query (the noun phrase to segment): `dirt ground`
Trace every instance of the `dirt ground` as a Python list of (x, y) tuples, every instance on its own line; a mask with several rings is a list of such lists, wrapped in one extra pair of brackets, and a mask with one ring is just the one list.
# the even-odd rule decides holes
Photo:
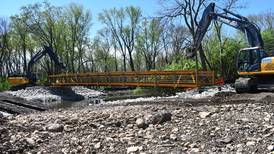
[(21, 115), (5, 117), (0, 117), (0, 153), (106, 153), (202, 153), (274, 153), (274, 93), (268, 93), (248, 94), (222, 93), (212, 97), (195, 100), (181, 100), (177, 98), (173, 98), (154, 101), (141, 102), (135, 102), (111, 105), (106, 104), (102, 105), (94, 105), (83, 108), (64, 109)]

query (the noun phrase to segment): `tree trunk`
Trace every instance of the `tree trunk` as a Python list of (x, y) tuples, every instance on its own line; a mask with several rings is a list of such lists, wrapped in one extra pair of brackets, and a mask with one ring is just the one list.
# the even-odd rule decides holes
[(123, 64), (124, 72), (126, 72), (126, 56), (127, 55), (123, 54)]
[(207, 71), (208, 69), (207, 68), (207, 64), (210, 70), (212, 70), (211, 66), (206, 57), (203, 49), (201, 45), (200, 46), (198, 50), (200, 55), (201, 65), (202, 63), (202, 69), (203, 71)]
[(129, 52), (130, 64), (131, 70), (134, 71), (135, 71), (133, 58), (132, 57), (132, 52)]
[(26, 48), (25, 39), (21, 40), (23, 41), (23, 56), (24, 60), (23, 58), (24, 65), (23, 72), (26, 73), (27, 67), (27, 60), (26, 56), (27, 58), (26, 53)]
[(115, 47), (114, 51), (115, 49), (115, 71), (118, 71), (118, 64), (117, 60), (117, 56), (116, 52), (117, 54), (117, 49)]

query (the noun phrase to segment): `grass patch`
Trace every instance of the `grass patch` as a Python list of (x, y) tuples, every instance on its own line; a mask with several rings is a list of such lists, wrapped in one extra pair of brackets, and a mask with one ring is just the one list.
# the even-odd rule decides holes
[(176, 90), (174, 89), (164, 88), (154, 87), (148, 88), (140, 87), (136, 87), (138, 88), (134, 89), (132, 93), (135, 95), (139, 95), (146, 94), (153, 96), (161, 96), (172, 95), (176, 94)]
[(137, 88), (133, 90), (133, 94), (135, 95), (144, 94), (145, 89), (141, 87), (137, 87)]
[(8, 82), (6, 78), (0, 78), (0, 91), (5, 91), (10, 89), (11, 87), (10, 83)]

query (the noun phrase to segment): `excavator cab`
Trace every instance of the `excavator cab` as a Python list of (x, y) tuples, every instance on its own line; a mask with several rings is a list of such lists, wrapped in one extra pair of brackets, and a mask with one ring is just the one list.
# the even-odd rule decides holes
[(261, 71), (261, 67), (262, 59), (266, 57), (268, 57), (267, 53), (259, 48), (255, 47), (256, 48), (245, 48), (240, 50), (238, 54), (237, 64), (238, 72), (257, 72)]

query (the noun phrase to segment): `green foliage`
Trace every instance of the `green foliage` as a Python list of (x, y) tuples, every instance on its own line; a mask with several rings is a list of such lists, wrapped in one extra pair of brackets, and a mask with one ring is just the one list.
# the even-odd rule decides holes
[[(164, 70), (192, 70), (196, 69), (196, 64), (195, 60), (192, 59), (182, 58), (178, 61), (180, 62), (178, 63), (173, 62), (172, 64), (168, 65), (165, 66)], [(198, 69), (201, 69), (201, 66), (199, 62), (198, 65)]]
[(204, 46), (207, 54), (208, 60), (210, 61), (213, 71), (215, 71), (218, 76), (223, 76), (225, 80), (229, 81), (233, 81), (237, 76), (236, 58), (237, 54), (240, 49), (245, 47), (245, 43), (242, 40), (229, 38), (224, 38), (224, 40), (220, 45), (220, 43), (216, 37), (212, 36), (207, 40), (207, 41)]
[(268, 51), (274, 50), (274, 29), (268, 29), (264, 31), (263, 30), (262, 35), (264, 43), (264, 48), (267, 52)]
[(43, 76), (39, 77), (39, 79), (36, 84), (39, 85), (45, 85), (47, 83), (48, 79), (49, 78), (45, 75), (41, 75)]
[(3, 91), (8, 90), (12, 87), (11, 86), (9, 83), (6, 79), (7, 78), (0, 78), (0, 91)]
[[(54, 6), (47, 2), (42, 3), (36, 3), (25, 6), (20, 10), (20, 13), (11, 17), (11, 28), (10, 28), (13, 46), (8, 49), (15, 52), (9, 57), (16, 57), (17, 59), (11, 61), (16, 62), (20, 62), (19, 57), (22, 57), (24, 64), (23, 72), (26, 72), (29, 55), (32, 56), (44, 45), (51, 46), (70, 72), (79, 72), (84, 70), (84, 61), (90, 61), (85, 57), (88, 57), (83, 50), (83, 46), (89, 46), (88, 36), (91, 25), (91, 15), (90, 11), (84, 9), (81, 5), (75, 4), (71, 4), (64, 8)], [(46, 55), (40, 62), (35, 65), (46, 74), (53, 73), (58, 73), (54, 65)], [(21, 68), (15, 68), (18, 70), (8, 70), (11, 72), (21, 70)], [(15, 64), (15, 66), (20, 66), (20, 64)], [(38, 67), (40, 63), (42, 67)], [(17, 54), (21, 55), (17, 56)]]
[(137, 88), (133, 90), (133, 94), (136, 95), (140, 94), (144, 94), (144, 88), (140, 87), (137, 87)]
[[(141, 9), (134, 7), (116, 8), (105, 10), (99, 14), (99, 20), (103, 24), (102, 28), (94, 38), (90, 37), (91, 19), (91, 13), (81, 5), (73, 4), (63, 8), (52, 5), (48, 2), (43, 3), (36, 3), (23, 7), (18, 14), (11, 17), (10, 24), (8, 21), (0, 20), (0, 40), (1, 44), (0, 55), (0, 75), (10, 74), (13, 72), (18, 72), (22, 73), (26, 72), (27, 64), (31, 56), (33, 56), (42, 45), (48, 45), (53, 47), (55, 51), (70, 73), (95, 71), (99, 72), (107, 71), (122, 70), (127, 71), (129, 66), (133, 70), (140, 71), (145, 70), (156, 70), (160, 68), (166, 70), (192, 70), (196, 68), (196, 63), (194, 59), (187, 59), (182, 56), (183, 50), (190, 42), (192, 37), (186, 25), (174, 23), (168, 25), (160, 19), (155, 19), (143, 18)], [(244, 38), (244, 33), (238, 33), (231, 38), (222, 34), (222, 26), (220, 30), (210, 29), (208, 34), (214, 32), (208, 38), (203, 40), (203, 49), (205, 50), (206, 56), (214, 71), (219, 75), (223, 75), (227, 81), (237, 77), (237, 71), (235, 59), (236, 54), (241, 48), (249, 46), (244, 41), (236, 38)], [(40, 64), (37, 64), (33, 70), (44, 73), (40, 79), (38, 84), (43, 84), (47, 81), (45, 74), (58, 73), (50, 59), (46, 57), (42, 59)], [(265, 43), (265, 50), (274, 50), (274, 29), (267, 29), (261, 34)], [(5, 80), (1, 78), (1, 89), (7, 89), (10, 87)], [(137, 88), (136, 93), (147, 92), (142, 88)], [(197, 69), (201, 69), (200, 61)]]
[(161, 41), (160, 37), (163, 32), (163, 27), (160, 23), (160, 20), (156, 19), (151, 20), (149, 21), (145, 19), (142, 24), (142, 27), (139, 32), (136, 39), (136, 49), (138, 53), (139, 51), (144, 58), (146, 69), (147, 70), (155, 69), (156, 65), (156, 58), (160, 53)]
[(144, 94), (152, 96), (159, 96), (172, 95), (176, 93), (176, 90), (174, 89), (162, 88), (156, 87), (158, 88), (150, 87), (145, 87), (147, 88), (141, 87), (137, 87), (137, 88), (133, 90), (133, 94), (136, 95), (140, 95)]
[(141, 9), (137, 7), (129, 6), (129, 7), (117, 9), (115, 8), (109, 10), (105, 10), (101, 13), (99, 15), (99, 19), (106, 27), (112, 34), (114, 37), (115, 43), (116, 41), (119, 45), (118, 46), (119, 50), (123, 57), (123, 66), (125, 72), (126, 70), (126, 62), (127, 58), (130, 66), (132, 71), (136, 69), (135, 68), (133, 57), (133, 54), (135, 46), (135, 41), (137, 30), (138, 29), (142, 14)]

